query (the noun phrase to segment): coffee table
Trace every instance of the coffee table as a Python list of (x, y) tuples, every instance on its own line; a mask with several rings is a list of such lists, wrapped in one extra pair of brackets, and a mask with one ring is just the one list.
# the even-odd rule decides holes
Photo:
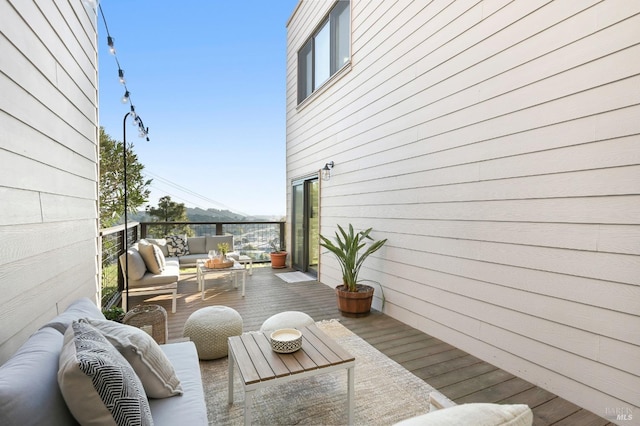
[(218, 275), (224, 273), (229, 273), (233, 274), (234, 283), (234, 287), (238, 289), (238, 282), (237, 278), (238, 274), (242, 274), (242, 297), (245, 297), (246, 270), (244, 265), (234, 261), (233, 267), (225, 268), (207, 268), (205, 265), (205, 259), (200, 259), (196, 261), (197, 276), (198, 290), (201, 291), (201, 299), (204, 300), (205, 284), (207, 274), (211, 274)]
[(246, 269), (247, 262), (249, 265), (249, 275), (251, 276), (253, 273), (253, 260), (250, 256), (244, 255), (239, 255), (237, 261), (243, 265)]
[(229, 371), (228, 394), (229, 405), (233, 403), (234, 372), (234, 364), (238, 368), (243, 386), (245, 399), (244, 404), (244, 425), (251, 425), (251, 409), (255, 390), (270, 386), (346, 368), (348, 372), (347, 383), (347, 399), (346, 408), (348, 424), (353, 424), (354, 418), (354, 376), (355, 358), (347, 352), (318, 328), (314, 325), (299, 328), (303, 335), (302, 349), (290, 354), (280, 354), (273, 351), (270, 344), (268, 333), (257, 332), (245, 333), (239, 336), (233, 336), (228, 339), (229, 349)]

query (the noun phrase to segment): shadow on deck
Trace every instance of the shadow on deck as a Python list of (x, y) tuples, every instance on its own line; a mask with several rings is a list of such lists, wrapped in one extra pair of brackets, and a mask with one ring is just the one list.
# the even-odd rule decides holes
[(221, 305), (232, 307), (242, 315), (244, 332), (259, 329), (264, 320), (279, 312), (293, 310), (305, 312), (316, 321), (337, 318), (348, 328), (389, 357), (457, 403), (480, 402), (509, 403), (524, 403), (532, 408), (534, 415), (534, 425), (588, 425), (595, 426), (612, 424), (606, 420), (559, 397), (448, 344), (377, 311), (364, 318), (343, 318), (337, 309), (333, 289), (316, 281), (288, 284), (274, 275), (288, 270), (273, 270), (268, 267), (256, 267), (252, 276), (247, 275), (246, 286), (246, 297), (242, 298), (238, 289), (233, 288), (231, 277), (223, 276), (207, 279), (205, 297), (202, 301), (195, 278), (195, 269), (181, 271), (182, 279), (179, 283), (177, 309), (175, 315), (170, 313), (171, 302), (169, 296), (145, 297), (130, 297), (130, 307), (142, 303), (161, 304), (168, 312), (169, 340), (182, 338), (183, 326), (190, 314), (204, 306)]

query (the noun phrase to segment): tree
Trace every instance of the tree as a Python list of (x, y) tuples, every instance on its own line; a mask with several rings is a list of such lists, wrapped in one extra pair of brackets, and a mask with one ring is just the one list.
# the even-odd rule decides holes
[[(170, 196), (166, 196), (159, 198), (158, 208), (147, 206), (147, 213), (157, 222), (188, 222), (187, 211), (184, 204), (175, 202), (171, 200)], [(193, 236), (195, 232), (187, 225), (168, 225), (154, 225), (149, 227), (147, 231), (147, 235), (153, 235), (157, 237), (161, 237), (173, 234), (185, 234), (188, 236)]]
[[(124, 214), (124, 189), (123, 156), (123, 143), (112, 139), (101, 126), (100, 131), (100, 176), (99, 191), (101, 227), (106, 228), (119, 222)], [(153, 180), (145, 180), (142, 175), (144, 167), (138, 160), (137, 156), (129, 145), (126, 150), (127, 172), (127, 212), (135, 212), (137, 208), (146, 203), (150, 193), (149, 186)]]

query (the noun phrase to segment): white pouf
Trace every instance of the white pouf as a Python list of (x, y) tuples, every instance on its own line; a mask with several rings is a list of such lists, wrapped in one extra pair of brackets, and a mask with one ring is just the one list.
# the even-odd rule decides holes
[(297, 311), (286, 311), (274, 315), (267, 319), (261, 326), (260, 331), (272, 331), (284, 328), (294, 328), (307, 326), (315, 323), (311, 317), (305, 313)]
[(243, 330), (242, 318), (238, 312), (231, 308), (224, 306), (210, 306), (198, 310), (191, 314), (184, 325), (183, 336), (188, 337), (194, 342), (198, 353), (199, 359), (204, 360), (218, 359), (228, 355), (228, 337), (241, 335)]

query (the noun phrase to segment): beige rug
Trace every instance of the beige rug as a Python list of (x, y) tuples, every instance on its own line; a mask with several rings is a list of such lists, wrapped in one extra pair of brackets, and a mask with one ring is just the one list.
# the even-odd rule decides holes
[[(389, 425), (401, 420), (427, 412), (429, 395), (433, 388), (367, 343), (335, 320), (316, 323), (321, 329), (355, 357), (355, 423), (359, 425)], [(346, 423), (346, 412), (347, 372), (345, 370), (320, 375), (266, 388), (256, 391), (252, 412), (252, 424), (263, 425), (291, 425), (296, 424), (337, 425)], [(238, 425), (243, 423), (244, 397), (236, 369), (234, 392), (234, 404), (230, 406), (227, 402), (228, 358), (200, 362), (210, 425)]]
[(312, 281), (316, 281), (316, 277), (299, 271), (294, 272), (280, 273), (274, 274), (279, 278), (288, 283), (294, 283)]

